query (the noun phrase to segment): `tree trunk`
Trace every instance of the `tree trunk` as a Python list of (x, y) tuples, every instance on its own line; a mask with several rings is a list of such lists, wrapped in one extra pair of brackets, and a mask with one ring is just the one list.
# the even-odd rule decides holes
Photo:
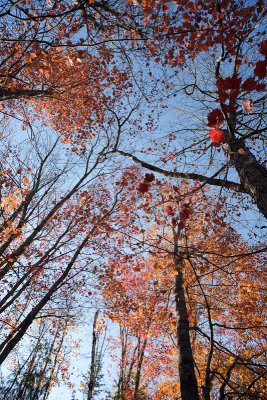
[[(137, 369), (136, 370), (135, 382), (134, 397), (132, 398), (136, 399), (138, 398), (139, 384), (140, 386), (141, 371), (144, 357), (144, 353), (146, 348), (147, 342), (147, 338), (145, 338), (138, 355)], [(140, 346), (141, 344), (141, 339), (140, 341)]]
[(97, 336), (96, 329), (96, 325), (99, 313), (99, 311), (98, 309), (95, 313), (93, 326), (92, 343), (91, 361), (90, 374), (88, 386), (87, 400), (91, 400), (93, 395), (95, 384), (95, 372), (96, 352)]
[(259, 164), (256, 159), (254, 155), (244, 145), (240, 140), (235, 140), (227, 144), (229, 156), (231, 162), (234, 166), (239, 176), (240, 181), (241, 185), (245, 188), (248, 194), (252, 197), (262, 214), (267, 218), (267, 172), (266, 168)]
[(189, 323), (183, 284), (182, 259), (176, 253), (174, 256), (174, 260), (176, 267), (177, 274), (175, 280), (175, 297), (176, 309), (177, 331), (178, 362), (180, 383), (181, 400), (199, 400), (198, 389), (194, 368), (194, 363), (189, 332)]
[(89, 240), (90, 235), (94, 232), (96, 226), (94, 226), (91, 231), (82, 242), (74, 254), (72, 258), (64, 271), (54, 284), (50, 288), (46, 294), (28, 314), (22, 322), (15, 328), (13, 330), (0, 345), (0, 365), (2, 364), (10, 353), (19, 342), (25, 333), (39, 313), (50, 300), (59, 287), (64, 281), (67, 276), (75, 263), (82, 250)]

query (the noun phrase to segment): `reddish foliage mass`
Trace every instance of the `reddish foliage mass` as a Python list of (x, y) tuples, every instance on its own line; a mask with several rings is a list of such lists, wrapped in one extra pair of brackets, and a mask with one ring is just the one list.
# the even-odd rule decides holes
[(151, 182), (155, 180), (155, 177), (153, 173), (147, 173), (145, 176), (145, 181), (150, 183)]
[(254, 90), (257, 84), (257, 83), (253, 77), (250, 77), (244, 81), (242, 85), (242, 89), (245, 91), (250, 91)]
[(137, 189), (139, 193), (140, 192), (142, 194), (146, 193), (146, 191), (147, 193), (149, 189), (149, 185), (145, 183), (140, 183)]
[[(102, 290), (105, 281), (111, 318), (125, 325), (137, 342), (129, 377), (141, 372), (142, 363), (149, 370), (148, 353), (141, 355), (140, 348), (163, 334), (171, 334), (172, 345), (180, 331), (176, 329), (175, 310), (167, 304), (174, 298), (173, 285), (178, 268), (172, 255), (185, 257), (178, 270), (183, 271), (189, 312), (177, 308), (177, 315), (190, 320), (190, 335), (194, 336), (194, 363), (199, 366), (199, 389), (204, 381), (207, 393), (220, 384), (218, 391), (220, 398), (230, 398), (232, 394), (222, 393), (224, 383), (239, 397), (260, 398), (261, 393), (248, 391), (261, 377), (257, 375), (256, 354), (263, 354), (261, 345), (256, 346), (253, 329), (260, 344), (261, 332), (254, 329), (263, 325), (260, 300), (262, 277), (257, 281), (256, 263), (243, 260), (253, 249), (243, 246), (229, 223), (230, 210), (221, 208), (221, 191), (230, 189), (255, 201), (261, 213), (267, 212), (262, 200), (267, 192), (263, 150), (257, 151), (258, 144), (264, 134), (264, 97), (258, 93), (264, 91), (267, 63), (267, 40), (261, 40), (266, 13), (262, 1), (212, 0), (158, 0), (97, 1), (90, 0), (26, 0), (6, 3), (0, 17), (7, 16), (1, 27), (0, 107), (4, 123), (11, 116), (22, 122), (32, 144), (27, 151), (32, 157), (32, 149), (37, 149), (31, 171), (19, 150), (4, 170), (5, 150), (2, 155), (0, 176), (1, 200), (1, 271), (9, 297), (0, 300), (6, 311), (2, 320), (11, 335), (2, 334), (2, 346), (14, 347), (43, 309), (50, 310), (48, 303), (57, 294), (59, 301), (69, 298), (76, 301), (75, 293), (92, 295), (95, 291), (88, 291), (85, 273), (98, 275)], [(160, 126), (154, 117), (176, 100), (184, 115), (183, 92), (188, 101), (189, 124), (181, 124), (174, 133), (157, 131)], [(127, 168), (111, 192), (104, 187), (109, 175), (108, 189), (117, 178), (116, 152), (149, 169), (177, 181), (175, 186), (164, 184), (152, 174)], [(225, 346), (229, 336), (231, 353), (221, 352), (211, 336), (209, 342), (216, 345), (210, 354), (214, 364), (207, 365), (208, 336), (213, 330), (215, 335), (227, 322), (232, 330), (228, 336), (222, 330), (222, 342)], [(160, 400), (186, 398), (166, 383), (162, 377), (156, 398)], [(43, 132), (34, 132), (43, 119), (48, 139), (55, 134), (59, 149), (56, 154), (41, 145)], [(204, 186), (209, 184), (220, 188), (212, 201), (201, 195)], [(123, 150), (131, 148), (144, 157), (148, 150), (154, 166)], [(224, 149), (219, 155), (207, 142), (206, 117), (212, 144), (217, 147), (226, 142)], [(169, 358), (163, 357), (151, 376), (158, 377), (158, 367), (169, 367)], [(151, 398), (132, 392), (130, 387), (125, 398), (143, 399)], [(235, 351), (238, 356), (238, 372), (230, 375)], [(79, 176), (80, 164), (85, 166), (79, 181), (68, 188), (68, 182)], [(182, 179), (196, 181), (191, 188), (181, 183)], [(102, 259), (101, 266), (92, 267), (96, 255)], [(150, 256), (138, 257), (146, 244)], [(161, 350), (152, 348), (153, 359), (159, 357)], [(108, 175), (102, 172), (114, 156)], [(0, 354), (0, 363), (8, 356), (4, 349)], [(148, 100), (144, 109), (140, 110), (143, 99)], [(88, 184), (97, 178), (101, 185)], [(229, 263), (224, 263), (227, 253), (231, 258)], [(66, 166), (58, 169), (69, 155)], [(140, 90), (139, 83), (146, 84), (145, 90)], [(154, 115), (156, 102), (161, 105)], [(150, 142), (154, 126), (156, 134)], [(176, 348), (171, 358), (177, 358)], [(152, 124), (144, 122), (143, 115)]]

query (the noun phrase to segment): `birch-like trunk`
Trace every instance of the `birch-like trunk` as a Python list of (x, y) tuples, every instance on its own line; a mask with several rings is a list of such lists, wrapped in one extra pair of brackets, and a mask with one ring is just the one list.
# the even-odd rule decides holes
[(97, 338), (96, 327), (99, 311), (100, 310), (97, 310), (94, 317), (93, 330), (92, 339), (92, 343), (91, 360), (90, 375), (88, 385), (87, 400), (91, 400), (92, 398), (95, 386), (95, 380), (96, 358), (96, 352)]

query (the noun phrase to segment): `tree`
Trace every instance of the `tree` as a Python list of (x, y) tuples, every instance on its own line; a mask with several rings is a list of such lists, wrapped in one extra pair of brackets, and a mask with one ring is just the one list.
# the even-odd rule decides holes
[[(204, 400), (216, 395), (221, 399), (233, 396), (257, 396), (261, 393), (264, 361), (261, 331), (254, 335), (255, 326), (264, 326), (261, 313), (263, 303), (253, 296), (247, 301), (245, 287), (254, 287), (262, 294), (262, 288), (251, 257), (261, 272), (262, 245), (249, 247), (234, 231), (226, 215), (239, 215), (241, 198), (247, 211), (252, 200), (266, 217), (267, 179), (265, 165), (265, 106), (266, 44), (264, 26), (266, 12), (262, 1), (208, 1), (203, 4), (196, 1), (95, 1), (83, 0), (63, 1), (29, 0), (14, 2), (7, 0), (1, 5), (2, 35), (0, 50), (0, 91), (2, 123), (0, 270), (4, 291), (0, 301), (2, 337), (0, 347), (0, 363), (9, 356), (39, 315), (59, 317), (63, 299), (87, 295), (86, 280), (94, 273), (107, 282), (108, 291), (113, 294), (119, 260), (127, 264), (138, 252), (147, 251), (143, 264), (148, 263), (147, 282), (140, 278), (154, 302), (147, 302), (148, 310), (143, 307), (142, 294), (136, 301), (145, 319), (126, 327), (133, 337), (129, 364), (122, 365), (121, 376), (131, 374), (118, 389), (131, 397), (146, 396), (148, 389), (140, 381), (145, 369), (148, 335), (157, 335), (148, 322), (154, 316), (152, 308), (165, 303), (149, 280), (152, 257), (167, 261), (172, 284), (176, 284), (176, 310), (169, 310), (176, 315), (178, 330), (170, 336), (175, 339), (180, 357), (181, 394), (184, 399), (193, 393), (187, 382), (190, 373), (195, 388), (201, 386)], [(169, 186), (157, 180), (151, 172), (142, 177), (137, 168), (128, 168), (120, 175), (125, 156), (147, 169), (170, 178), (193, 179), (195, 184), (186, 188), (184, 182)], [(221, 337), (216, 328), (232, 332), (244, 331), (246, 340), (238, 350), (239, 336), (225, 345), (226, 333)], [(206, 183), (218, 187), (217, 202), (208, 198), (202, 190)], [(231, 208), (222, 193), (222, 189), (229, 189), (237, 193)], [(6, 125), (12, 124), (15, 133), (20, 124), (29, 136), (10, 135)], [(190, 231), (193, 217), (197, 218), (200, 236), (192, 238)], [(204, 349), (195, 374), (196, 359), (194, 346)], [(170, 381), (171, 396), (178, 396), (177, 385)], [(169, 334), (168, 319), (162, 314), (161, 324)], [(194, 326), (188, 325), (188, 307), (194, 316)], [(125, 320), (117, 310), (116, 318), (124, 330)], [(242, 306), (254, 322), (252, 327), (242, 311)], [(154, 239), (150, 238), (153, 220), (155, 225)], [(103, 267), (110, 255), (114, 258), (107, 267)], [(145, 201), (137, 206), (136, 199), (143, 196)], [(138, 218), (148, 223), (140, 229)], [(165, 397), (164, 391), (159, 388), (157, 395)], [(8, 155), (7, 141), (12, 142)], [(179, 119), (170, 112), (172, 106)], [(133, 272), (128, 267), (128, 279)], [(167, 229), (160, 233), (161, 225)], [(119, 284), (123, 294), (127, 291)], [(225, 325), (229, 318), (233, 324)]]
[[(142, 382), (150, 381), (151, 387), (146, 388), (146, 394), (151, 396), (151, 390), (155, 390), (155, 383), (159, 384), (157, 397), (163, 399), (176, 398), (180, 394), (182, 399), (193, 398), (192, 379), (188, 384), (188, 377), (192, 373), (195, 377), (194, 366), (196, 366), (196, 388), (195, 397), (202, 395), (204, 399), (217, 398), (223, 399), (233, 395), (243, 399), (248, 393), (257, 397), (264, 392), (265, 363), (263, 353), (265, 353), (262, 341), (266, 325), (257, 299), (262, 298), (263, 283), (261, 279), (263, 260), (260, 254), (262, 247), (251, 249), (225, 220), (227, 217), (225, 207), (220, 203), (216, 203), (206, 192), (194, 194), (189, 201), (194, 205), (194, 209), (182, 200), (183, 191), (187, 192), (190, 188), (184, 182), (184, 187), (164, 185), (159, 181), (155, 181), (152, 192), (146, 192), (138, 208), (147, 225), (152, 227), (151, 231), (143, 225), (135, 238), (136, 249), (141, 243), (150, 254), (142, 257), (132, 254), (123, 255), (110, 260), (109, 272), (106, 276), (104, 293), (108, 316), (125, 328), (128, 336), (142, 335), (142, 341), (148, 336), (143, 362)], [(159, 376), (159, 367), (153, 359), (160, 347), (159, 343), (165, 335), (169, 334), (172, 352), (178, 354), (180, 390), (169, 377), (170, 363), (176, 363), (175, 358), (161, 359), (162, 374)], [(128, 386), (122, 390), (125, 394), (131, 388), (133, 398), (138, 398), (126, 377), (136, 369), (135, 346), (129, 347), (124, 339), (120, 375)], [(162, 378), (166, 373), (166, 380), (161, 387), (158, 377)], [(248, 297), (247, 290), (256, 294)], [(249, 280), (254, 288), (249, 289)]]
[[(175, 109), (175, 114), (164, 111), (165, 117), (162, 122), (163, 130), (159, 136), (155, 126), (154, 135), (147, 134), (142, 152), (151, 154), (148, 160), (136, 155), (129, 145), (123, 148), (118, 146), (116, 152), (131, 159), (143, 167), (166, 176), (193, 180), (246, 194), (251, 197), (263, 215), (267, 215), (266, 205), (267, 179), (265, 164), (265, 119), (264, 104), (266, 97), (264, 93), (265, 85), (263, 81), (266, 75), (266, 42), (264, 35), (265, 8), (262, 1), (257, 1), (252, 6), (250, 2), (229, 1), (209, 2), (200, 5), (196, 2), (133, 2), (143, 5), (146, 29), (150, 28), (151, 36), (147, 45), (143, 45), (147, 50), (147, 63), (148, 73), (151, 77), (151, 85), (158, 85), (158, 98), (154, 90), (150, 100), (153, 108), (156, 100), (166, 108)], [(211, 170), (209, 174), (200, 168), (200, 164)], [(182, 160), (189, 156), (189, 163)], [(148, 129), (153, 132), (153, 127)]]
[[(87, 376), (85, 376), (85, 380), (82, 384), (82, 390), (87, 400), (93, 399), (101, 392), (101, 388), (102, 384), (101, 381), (103, 377), (102, 371), (105, 348), (104, 349), (106, 338), (106, 327), (102, 326), (100, 320), (99, 316), (100, 310), (98, 309), (94, 314), (93, 326), (92, 335), (91, 356), (90, 365)], [(101, 334), (104, 336), (101, 339)]]
[(47, 399), (52, 388), (59, 384), (60, 375), (68, 383), (68, 373), (67, 371), (69, 362), (67, 355), (70, 349), (66, 340), (69, 330), (69, 326), (75, 325), (67, 311), (65, 321), (63, 318), (52, 321), (40, 318), (33, 325), (31, 333), (32, 337), (31, 343), (25, 346), (20, 349), (20, 355), (13, 356), (11, 370), (5, 380), (0, 393), (1, 398), (14, 400), (16, 398), (34, 400), (42, 398), (43, 400)]
[[(105, 230), (109, 229), (110, 217), (117, 209), (119, 191), (112, 196), (99, 179), (99, 171), (103, 165), (101, 152), (93, 153), (94, 147), (83, 155), (73, 160), (59, 157), (58, 151), (63, 147), (58, 137), (51, 143), (43, 135), (42, 139), (29, 139), (28, 155), (26, 151), (26, 143), (24, 139), (21, 155), (26, 154), (23, 158), (17, 156), (20, 146), (11, 148), (7, 156), (3, 150), (2, 166), (1, 199), (1, 274), (3, 291), (1, 301), (1, 325), (2, 330), (0, 359), (2, 363), (18, 343), (35, 319), (40, 316), (41, 311), (49, 317), (60, 314), (62, 300), (69, 296), (75, 300), (74, 289), (88, 297), (88, 291), (84, 291), (84, 284), (87, 276), (93, 268), (97, 260), (109, 246), (109, 240)], [(55, 305), (47, 307), (51, 300)], [(71, 179), (70, 185), (65, 179)], [(82, 168), (78, 162), (82, 160)]]
[(147, 343), (147, 336), (143, 337), (140, 332), (133, 333), (132, 329), (127, 327), (127, 323), (124, 324), (120, 322), (119, 325), (120, 334), (118, 339), (112, 337), (113, 344), (113, 348), (120, 348), (121, 352), (119, 360), (117, 360), (119, 365), (119, 373), (118, 380), (115, 387), (115, 393), (109, 395), (114, 400), (140, 399), (144, 400), (148, 398), (145, 392), (144, 388), (141, 384), (142, 369), (144, 360)]
[[(134, 155), (129, 146), (121, 149), (119, 140), (113, 142), (113, 151), (130, 158), (141, 165), (164, 175), (196, 180), (250, 195), (260, 210), (266, 217), (266, 170), (264, 164), (264, 109), (262, 105), (265, 101), (263, 80), (266, 75), (266, 42), (264, 36), (265, 9), (261, 0), (256, 1), (253, 6), (248, 2), (234, 1), (207, 2), (200, 6), (195, 2), (166, 1), (162, 2), (140, 1), (93, 2), (89, 1), (58, 2), (30, 1), (15, 3), (4, 2), (1, 14), (5, 39), (2, 43), (2, 61), (3, 99), (45, 96), (40, 103), (53, 114), (53, 127), (59, 126), (58, 103), (67, 119), (72, 113), (68, 103), (75, 98), (75, 110), (81, 109), (81, 114), (69, 130), (78, 129), (76, 142), (83, 143), (93, 128), (89, 125), (84, 129), (85, 120), (84, 115), (88, 112), (97, 123), (101, 123), (102, 105), (111, 109), (110, 97), (105, 95), (100, 109), (94, 107), (94, 101), (85, 92), (93, 84), (92, 96), (103, 92), (102, 85), (105, 78), (119, 89), (125, 80), (124, 68), (128, 68), (128, 76), (132, 81), (127, 84), (129, 91), (124, 93), (129, 99), (128, 106), (133, 103), (133, 85), (138, 89), (137, 97), (149, 98), (150, 89), (140, 89), (149, 80), (154, 108), (156, 89), (160, 92), (157, 101), (174, 104), (176, 95), (178, 99), (177, 108), (183, 101), (182, 94), (189, 102), (189, 121), (183, 120), (183, 125), (189, 124), (189, 136), (187, 127), (179, 129), (179, 142), (177, 146), (174, 132), (168, 132), (168, 139), (159, 145), (168, 149), (165, 156), (157, 147), (158, 141), (150, 143), (142, 151), (160, 151), (149, 163)], [(196, 158), (202, 157), (206, 167), (213, 163), (218, 165), (211, 170), (211, 176), (195, 167), (182, 172), (183, 163), (176, 158), (187, 153), (191, 149), (191, 164), (196, 164)], [(95, 78), (88, 80), (84, 72), (79, 76), (81, 70), (85, 68), (84, 62), (90, 64), (90, 70), (101, 71)], [(224, 159), (217, 152), (224, 141)], [(237, 174), (238, 181), (231, 180), (232, 166)], [(211, 162), (207, 161), (207, 150), (211, 150)], [(122, 128), (120, 113), (117, 113), (117, 121)], [(112, 72), (106, 64), (115, 64)], [(198, 115), (194, 123), (191, 115)], [(133, 78), (133, 66), (137, 72)], [(142, 64), (138, 70), (138, 59)], [(259, 151), (258, 145), (263, 147), (263, 151)], [(91, 53), (83, 49), (93, 49)], [(202, 68), (204, 60), (206, 71)], [(147, 70), (143, 68), (145, 61)]]
[[(13, 3), (8, 0), (1, 3), (0, 17), (2, 22), (1, 61), (1, 86), (0, 97), (2, 101), (13, 99), (23, 98), (58, 96), (66, 91), (71, 75), (67, 76), (65, 67), (74, 66), (78, 57), (80, 62), (86, 52), (81, 50), (85, 45), (96, 57), (98, 49), (107, 62), (112, 58), (112, 54), (107, 54), (106, 46), (112, 39), (116, 40), (119, 31), (132, 28), (134, 21), (129, 21), (129, 16), (125, 8), (118, 12), (118, 5), (123, 5), (124, 2), (94, 2), (82, 0), (66, 1), (27, 0)], [(61, 73), (60, 59), (64, 59), (63, 74), (68, 81), (54, 79), (54, 74)], [(76, 85), (85, 84), (76, 77)], [(75, 79), (75, 72), (71, 77)], [(72, 54), (76, 53), (75, 60)]]

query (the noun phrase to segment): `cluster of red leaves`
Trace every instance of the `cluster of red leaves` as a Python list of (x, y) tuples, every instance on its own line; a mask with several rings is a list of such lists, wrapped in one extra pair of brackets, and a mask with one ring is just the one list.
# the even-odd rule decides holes
[(236, 73), (232, 77), (222, 78), (223, 77), (218, 77), (216, 82), (217, 86), (217, 90), (218, 96), (220, 103), (225, 103), (226, 100), (230, 98), (235, 98), (239, 95), (242, 78), (237, 77)]
[[(241, 83), (242, 79), (235, 74), (231, 77), (224, 78), (218, 77), (216, 82), (217, 86), (217, 92), (219, 101), (222, 105), (223, 112), (232, 114), (236, 112), (238, 106), (229, 105), (225, 104), (226, 101), (232, 99), (236, 99), (240, 93), (241, 88), (244, 92), (249, 92), (255, 90), (259, 92), (264, 91), (266, 85), (257, 81), (254, 77), (250, 77)], [(267, 45), (265, 40), (261, 45), (260, 50), (261, 54), (265, 55), (265, 60), (259, 61), (256, 63), (256, 67), (254, 70), (255, 75), (261, 80), (266, 77), (267, 59), (266, 51)], [(219, 109), (214, 109), (208, 116), (208, 126), (216, 126), (214, 125), (223, 122), (223, 115)], [(249, 114), (253, 113), (253, 104), (251, 99), (243, 101), (242, 105), (243, 111)]]
[(189, 217), (192, 212), (192, 208), (191, 208), (190, 204), (186, 203), (182, 206), (180, 213), (180, 221), (178, 225), (178, 227), (180, 230), (184, 228), (186, 221)]
[(153, 173), (147, 173), (144, 178), (143, 182), (141, 182), (137, 188), (138, 192), (142, 194), (143, 194), (149, 191), (151, 184), (155, 179), (155, 177)]
[[(177, 216), (175, 216), (175, 212), (172, 207), (173, 206), (168, 205), (165, 209), (166, 213), (173, 217), (172, 220), (172, 225), (175, 227), (177, 225), (178, 229), (181, 230), (185, 227), (186, 220), (189, 218), (193, 211), (190, 205), (191, 204), (185, 203), (182, 206), (181, 205), (179, 217)], [(179, 219), (179, 223), (177, 224), (177, 223)]]
[(243, 92), (244, 91), (249, 92), (253, 90), (257, 90), (255, 91), (261, 92), (265, 90), (265, 84), (257, 82), (253, 77), (250, 77), (244, 81), (242, 85)]

